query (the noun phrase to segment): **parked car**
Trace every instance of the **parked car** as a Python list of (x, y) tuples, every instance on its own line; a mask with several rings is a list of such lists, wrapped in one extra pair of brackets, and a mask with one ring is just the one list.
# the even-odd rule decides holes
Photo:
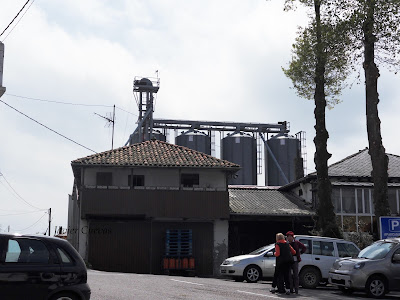
[(353, 259), (340, 259), (335, 262), (329, 273), (329, 282), (334, 285), (338, 286), (344, 293), (351, 293), (357, 290), (366, 292), (370, 297), (379, 298), (383, 298), (390, 291), (400, 291), (400, 238), (390, 239), (380, 240), (367, 247), (360, 252), (357, 258)]
[[(325, 237), (300, 235), (295, 237), (307, 247), (307, 252), (301, 255), (302, 260), (299, 265), (299, 277), (301, 286), (305, 288), (314, 288), (318, 286), (320, 282), (327, 282), (328, 278), (329, 270), (337, 258), (344, 257), (357, 257), (360, 250), (354, 243), (340, 239), (328, 238)], [(248, 282), (256, 282), (263, 278), (272, 278), (275, 270), (275, 259), (274, 254), (275, 248), (275, 244), (271, 244), (260, 248), (246, 255), (235, 256), (227, 259), (221, 264), (220, 269), (221, 274), (231, 277), (237, 281), (241, 281), (244, 279)]]
[(84, 262), (76, 250), (65, 240), (53, 237), (40, 236), (0, 234), (0, 298), (10, 300), (19, 300), (23, 299), (38, 300), (89, 300), (91, 292), (87, 282), (87, 270)]

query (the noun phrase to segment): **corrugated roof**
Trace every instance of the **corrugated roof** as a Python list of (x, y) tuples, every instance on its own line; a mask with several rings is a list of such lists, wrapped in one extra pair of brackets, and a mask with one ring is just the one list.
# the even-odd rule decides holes
[(157, 140), (151, 140), (129, 146), (119, 148), (77, 159), (71, 162), (72, 166), (124, 166), (147, 167), (182, 167), (205, 168), (231, 169), (236, 170), (240, 168), (240, 166), (229, 161), (218, 159), (209, 155), (181, 146), (171, 144)]
[[(368, 152), (368, 147), (356, 153), (345, 158), (333, 164), (328, 167), (328, 172), (329, 176), (340, 177), (371, 177), (372, 165), (370, 156)], [(387, 154), (389, 160), (388, 169), (388, 173), (389, 177), (400, 177), (400, 156), (395, 155), (391, 154)], [(312, 175), (316, 175), (316, 172), (309, 174)]]
[(247, 188), (242, 186), (238, 187), (233, 186), (229, 186), (228, 192), (229, 190), (230, 208), (231, 214), (252, 215), (279, 216), (310, 216), (315, 215), (313, 211), (305, 205), (302, 199), (290, 193), (286, 193), (278, 190), (275, 187), (271, 189), (264, 187), (261, 188), (252, 186)]

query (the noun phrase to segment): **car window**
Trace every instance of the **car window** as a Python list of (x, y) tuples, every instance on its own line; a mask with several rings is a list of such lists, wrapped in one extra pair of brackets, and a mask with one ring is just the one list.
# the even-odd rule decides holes
[(6, 258), (5, 262), (22, 263), (38, 263), (47, 264), (49, 261), (49, 252), (44, 243), (38, 240), (30, 239), (21, 239), (15, 238), (17, 239), (11, 239), (9, 240), (6, 254)]
[(350, 257), (354, 258), (358, 256), (359, 250), (352, 244), (346, 243), (342, 243), (338, 242), (337, 244), (338, 252), (338, 256), (342, 258), (346, 257)]
[(66, 263), (67, 264), (72, 263), (72, 260), (68, 254), (63, 249), (59, 248), (57, 248), (57, 250), (61, 258), (62, 263)]
[(378, 241), (373, 244), (365, 248), (361, 251), (360, 252), (358, 256), (359, 258), (376, 259), (382, 259), (388, 254), (391, 249), (397, 245), (398, 244), (390, 242), (382, 241)]
[(316, 255), (330, 256), (334, 256), (334, 247), (333, 242), (314, 241), (313, 242), (313, 254)]
[(312, 249), (311, 244), (312, 246), (311, 240), (305, 239), (300, 239), (298, 240), (306, 246), (306, 248), (307, 248), (305, 253), (303, 254), (311, 254), (312, 250), (311, 252)]
[(274, 244), (270, 244), (270, 245), (265, 246), (253, 251), (248, 254), (251, 255), (257, 255), (262, 253), (267, 250), (271, 248), (274, 248)]

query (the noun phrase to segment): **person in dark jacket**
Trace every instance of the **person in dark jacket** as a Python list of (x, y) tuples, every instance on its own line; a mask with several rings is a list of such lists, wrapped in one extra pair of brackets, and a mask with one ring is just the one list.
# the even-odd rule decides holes
[(295, 239), (294, 233), (292, 231), (288, 231), (286, 234), (287, 239), (289, 243), (296, 252), (297, 253), (293, 256), (294, 260), (293, 264), (291, 264), (290, 269), (290, 274), (289, 278), (290, 282), (290, 289), (292, 293), (294, 293), (298, 294), (299, 286), (299, 282), (298, 265), (301, 260), (301, 254), (305, 253), (307, 249), (305, 245), (302, 243), (296, 240)]
[[(276, 234), (275, 254), (276, 260), (274, 278), (272, 285), (272, 289), (269, 291), (274, 292), (290, 294), (290, 280), (289, 278), (290, 266), (293, 262), (293, 257), (296, 253), (296, 252), (283, 237), (285, 236), (281, 233)], [(283, 277), (283, 280), (280, 280), (280, 277)], [(285, 286), (286, 287), (282, 286), (284, 281)]]

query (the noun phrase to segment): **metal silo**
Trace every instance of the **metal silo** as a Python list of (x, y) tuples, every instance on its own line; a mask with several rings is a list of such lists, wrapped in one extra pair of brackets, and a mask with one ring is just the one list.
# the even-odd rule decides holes
[[(275, 157), (279, 165), (286, 177), (289, 183), (296, 180), (296, 164), (298, 164), (298, 160), (301, 159), (301, 148), (300, 142), (296, 137), (285, 134), (279, 134), (270, 138), (267, 143)], [(282, 176), (276, 163), (269, 152), (265, 148), (266, 162), (266, 168), (267, 172), (266, 177), (266, 185), (271, 186), (281, 186), (287, 184)]]
[(202, 132), (195, 130), (188, 130), (190, 131), (183, 132), (178, 136), (175, 139), (175, 144), (182, 146), (184, 146), (194, 150), (202, 152), (206, 154), (211, 155), (211, 140), (210, 136)]
[[(153, 138), (157, 140), (164, 141), (165, 143), (166, 139), (166, 136), (159, 131), (157, 130), (153, 130), (152, 137)], [(135, 132), (133, 136), (131, 136), (131, 138), (129, 142), (130, 146), (131, 145), (139, 142), (139, 139), (138, 132)]]
[(257, 185), (257, 150), (256, 139), (251, 135), (245, 133), (239, 132), (235, 132), (222, 139), (222, 150), (222, 159), (224, 159), (237, 164), (241, 166), (241, 170), (236, 173), (237, 177), (228, 179), (228, 184), (237, 185)]

